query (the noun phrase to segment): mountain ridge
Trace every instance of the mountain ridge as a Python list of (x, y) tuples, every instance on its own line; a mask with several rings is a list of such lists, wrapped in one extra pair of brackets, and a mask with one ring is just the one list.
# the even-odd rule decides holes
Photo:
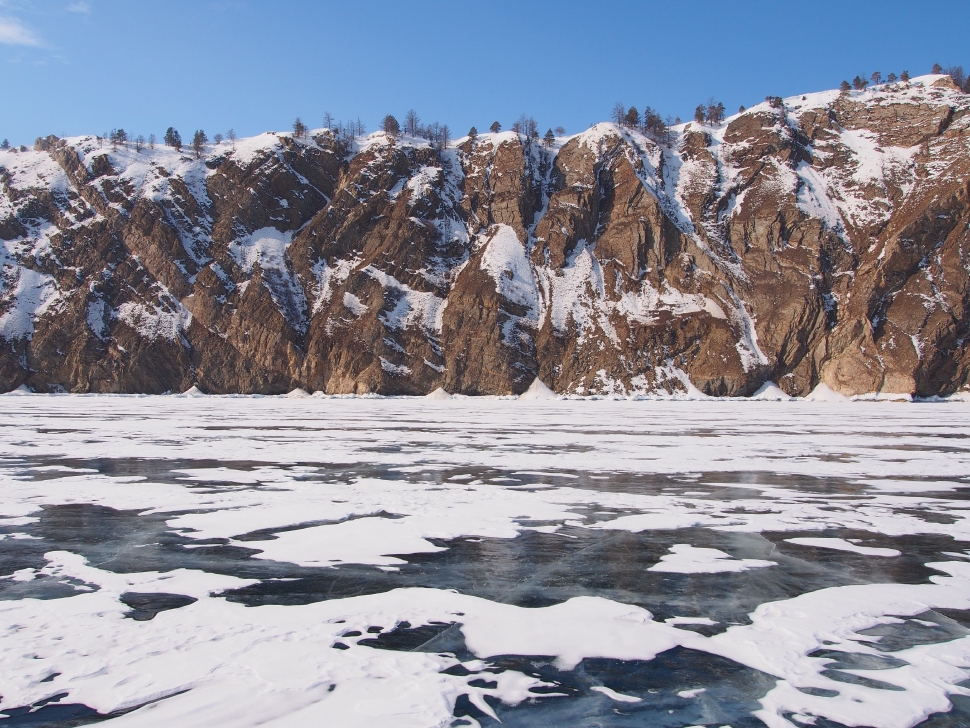
[(376, 133), (348, 144), (322, 129), (301, 138), (278, 132), (216, 145), (198, 160), (169, 148), (111, 150), (93, 137), (39, 139), (34, 152), (0, 152), (0, 390), (26, 385), (38, 391), (166, 392), (198, 387), (206, 392), (277, 393), (297, 388), (335, 393), (427, 394), (438, 388), (465, 394), (521, 393), (538, 377), (562, 394), (629, 394), (697, 388), (711, 395), (750, 395), (772, 380), (790, 395), (805, 395), (822, 382), (841, 394), (947, 395), (968, 385), (970, 101), (946, 76), (927, 76), (859, 91), (826, 91), (757, 105), (714, 126), (694, 122), (673, 128), (669, 145), (631, 129), (604, 123), (546, 146), (509, 131), (456, 140), (441, 152), (422, 140)]

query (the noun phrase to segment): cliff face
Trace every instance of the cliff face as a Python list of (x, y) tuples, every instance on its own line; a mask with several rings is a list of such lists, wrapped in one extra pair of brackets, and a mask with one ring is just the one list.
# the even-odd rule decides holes
[(970, 100), (942, 76), (842, 95), (830, 92), (788, 99), (778, 108), (763, 103), (717, 127), (689, 124), (675, 129), (670, 145), (660, 145), (632, 130), (601, 124), (548, 148), (509, 132), (462, 139), (441, 154), (413, 139), (390, 140), (380, 133), (346, 146), (324, 131), (303, 139), (271, 134), (215, 147), (200, 161), (170, 149), (113, 150), (91, 138), (43, 139), (35, 151), (0, 153), (0, 390), (26, 385), (38, 391), (161, 393), (197, 386), (204, 391), (279, 393), (298, 387), (329, 392), (424, 394), (438, 387), (470, 394), (522, 392), (537, 375), (557, 391), (582, 394), (672, 391), (694, 386), (712, 395), (746, 395), (771, 380), (793, 395), (804, 395), (822, 381), (842, 393), (948, 394), (968, 384), (970, 319)]

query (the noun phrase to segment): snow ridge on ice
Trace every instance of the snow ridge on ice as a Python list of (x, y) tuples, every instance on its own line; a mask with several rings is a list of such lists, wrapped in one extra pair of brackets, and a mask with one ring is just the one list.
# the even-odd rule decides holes
[(553, 400), (561, 398), (537, 377), (533, 381), (529, 388), (518, 397), (519, 400), (526, 401)]

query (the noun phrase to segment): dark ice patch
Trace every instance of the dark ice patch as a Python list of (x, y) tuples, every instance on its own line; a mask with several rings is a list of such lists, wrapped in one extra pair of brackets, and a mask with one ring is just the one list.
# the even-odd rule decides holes
[(123, 616), (138, 621), (151, 621), (159, 612), (176, 609), (187, 606), (197, 601), (195, 597), (166, 593), (143, 593), (127, 592), (121, 595), (120, 600), (131, 609)]

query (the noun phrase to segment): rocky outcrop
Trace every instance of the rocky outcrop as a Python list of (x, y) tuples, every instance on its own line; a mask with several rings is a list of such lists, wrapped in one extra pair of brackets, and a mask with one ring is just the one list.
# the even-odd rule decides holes
[(842, 394), (946, 395), (967, 386), (970, 366), (970, 99), (944, 77), (932, 76), (845, 94), (827, 92), (759, 105), (714, 127), (691, 123), (677, 128), (663, 145), (633, 130), (602, 124), (546, 147), (513, 133), (485, 134), (437, 152), (421, 140), (377, 135), (349, 142), (322, 130), (305, 139), (274, 133), (213, 147), (201, 161), (169, 149), (114, 149), (93, 138), (40, 139), (33, 151), (0, 153), (0, 389), (88, 392), (284, 392), (298, 388), (335, 393), (427, 394), (438, 389), (471, 394), (521, 393), (538, 378), (560, 393), (642, 393), (698, 388), (711, 395), (749, 395), (774, 381), (789, 395), (805, 395), (821, 383)]

